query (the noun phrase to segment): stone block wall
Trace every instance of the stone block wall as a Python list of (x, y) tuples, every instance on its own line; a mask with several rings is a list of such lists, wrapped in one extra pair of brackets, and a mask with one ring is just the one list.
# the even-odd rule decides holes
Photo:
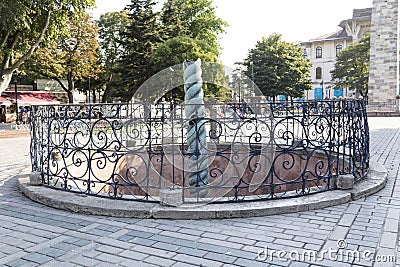
[(398, 48), (399, 44), (398, 37), (399, 26), (398, 11), (398, 0), (373, 0), (371, 28), (371, 48), (370, 67), (369, 90), (369, 110), (384, 111), (399, 111), (399, 107), (396, 98), (399, 88), (399, 55)]

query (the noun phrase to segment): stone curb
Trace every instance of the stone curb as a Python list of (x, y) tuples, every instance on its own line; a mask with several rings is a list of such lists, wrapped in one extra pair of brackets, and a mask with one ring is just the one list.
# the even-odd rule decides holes
[(144, 218), (183, 219), (214, 219), (248, 217), (263, 216), (313, 210), (346, 203), (358, 199), (368, 196), (377, 192), (386, 186), (387, 179), (387, 170), (380, 164), (375, 162), (371, 162), (370, 167), (370, 171), (366, 179), (356, 184), (354, 188), (350, 190), (336, 190), (305, 196), (287, 199), (280, 199), (267, 201), (251, 202), (198, 205), (185, 204), (178, 207), (169, 207), (154, 203), (146, 203), (131, 201), (102, 198), (52, 189), (41, 186), (33, 186), (29, 184), (29, 178), (27, 173), (23, 178), (18, 178), (18, 185), (21, 192), (33, 201), (55, 208), (80, 213), (95, 215), (119, 217)]

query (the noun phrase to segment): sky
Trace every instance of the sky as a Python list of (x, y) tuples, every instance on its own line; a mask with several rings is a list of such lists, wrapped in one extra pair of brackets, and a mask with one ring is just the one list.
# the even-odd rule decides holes
[[(340, 30), (337, 25), (343, 20), (352, 18), (353, 9), (358, 8), (365, 8), (372, 7), (372, 0), (279, 0), (214, 0), (217, 16), (228, 22), (229, 26), (226, 29), (226, 33), (221, 36), (220, 43), (223, 48), (221, 58), (220, 58), (225, 65), (232, 67), (234, 63), (242, 61), (247, 57), (249, 49), (254, 48), (257, 41), (261, 40), (263, 36), (267, 37), (273, 33), (280, 33), (285, 41), (295, 42), (296, 41), (306, 41), (312, 38)], [(93, 12), (94, 17), (98, 18), (102, 13), (121, 10), (132, 1), (128, 0), (96, 0), (97, 7)]]

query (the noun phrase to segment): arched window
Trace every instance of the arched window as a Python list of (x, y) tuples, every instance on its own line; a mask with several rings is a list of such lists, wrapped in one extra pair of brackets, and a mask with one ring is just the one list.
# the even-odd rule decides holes
[(322, 47), (318, 46), (316, 49), (316, 58), (322, 58)]
[(340, 44), (336, 46), (336, 56), (337, 58), (342, 51), (343, 49), (343, 46)]
[(316, 70), (316, 79), (322, 79), (322, 68), (321, 67), (317, 67)]

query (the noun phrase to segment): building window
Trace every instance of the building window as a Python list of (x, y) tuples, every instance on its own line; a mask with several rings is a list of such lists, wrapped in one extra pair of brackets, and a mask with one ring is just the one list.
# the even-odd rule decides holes
[(337, 58), (342, 51), (343, 49), (343, 46), (340, 44), (336, 46), (336, 56)]
[(322, 58), (322, 47), (318, 46), (316, 49), (316, 58)]
[(307, 49), (305, 49), (304, 48), (302, 57), (305, 59), (307, 58)]
[(321, 67), (317, 67), (316, 70), (316, 79), (322, 79), (322, 68)]

